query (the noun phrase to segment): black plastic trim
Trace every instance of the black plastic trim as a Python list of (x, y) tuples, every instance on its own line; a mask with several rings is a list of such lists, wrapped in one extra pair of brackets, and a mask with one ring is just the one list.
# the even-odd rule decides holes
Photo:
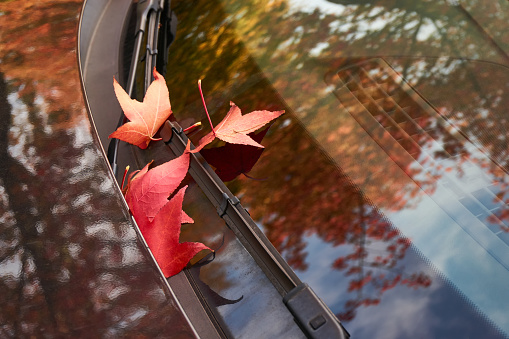
[(345, 339), (350, 338), (349, 334), (331, 311), (307, 284), (303, 283), (292, 290), (283, 299), (285, 304), (293, 315), (301, 329), (306, 333), (309, 338), (332, 338)]

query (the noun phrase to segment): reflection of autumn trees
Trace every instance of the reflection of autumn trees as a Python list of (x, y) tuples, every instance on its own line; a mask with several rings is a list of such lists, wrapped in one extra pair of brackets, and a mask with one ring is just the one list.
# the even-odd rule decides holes
[(127, 216), (115, 190), (97, 141), (93, 141), (83, 108), (75, 53), (77, 18), (81, 1), (9, 1), (0, 3), (2, 34), (0, 40), (0, 157), (0, 267), (0, 337), (121, 336), (132, 334), (153, 337), (170, 330), (177, 335), (189, 336), (187, 323), (175, 306), (147, 252), (126, 220)]
[(69, 76), (76, 68), (76, 37), (77, 24), (75, 19), (69, 20), (69, 13), (78, 14), (82, 0), (42, 0), (44, 1), (32, 0), (29, 1), (9, 1), (1, 3), (0, 10), (4, 14), (0, 19), (2, 23), (2, 33), (0, 37), (0, 58), (2, 62), (1, 67), (4, 71), (7, 79), (12, 81), (14, 86), (23, 86), (21, 92), (25, 91), (29, 92), (35, 90), (38, 95), (44, 96), (49, 113), (48, 120), (57, 119), (60, 121), (50, 121), (54, 123), (60, 122), (65, 123), (72, 119), (66, 112), (80, 107), (76, 102), (76, 98), (68, 95), (80, 88), (79, 78)]
[[(383, 292), (399, 284), (427, 286), (428, 280), (422, 283), (422, 275), (403, 277), (397, 263), (410, 244), (382, 218), (359, 194), (354, 185), (321, 153), (317, 156), (316, 145), (308, 138), (302, 138), (304, 132), (291, 116), (291, 110), (286, 122), (283, 118), (274, 125), (266, 138), (268, 145), (273, 144), (272, 148), (266, 150), (266, 155), (257, 166), (256, 177), (270, 179), (256, 184), (233, 182), (230, 187), (239, 194), (255, 219), (262, 222), (268, 236), (293, 267), (304, 270), (309, 266), (306, 260), (306, 236), (313, 233), (336, 246), (344, 245), (353, 246), (350, 254), (334, 260), (334, 267), (345, 271), (350, 278), (350, 292), (356, 293), (343, 312), (350, 314), (361, 305), (375, 304)], [(268, 104), (280, 101), (265, 80), (257, 81), (259, 70), (235, 34), (233, 24), (217, 4), (206, 2), (205, 14), (186, 21), (186, 11), (192, 9), (190, 4), (183, 2), (175, 6), (180, 21), (177, 41), (170, 53), (182, 69), (169, 66), (168, 80), (171, 96), (189, 98), (187, 103), (173, 103), (176, 114), (188, 113), (188, 116), (201, 117), (194, 77), (205, 75), (205, 89), (219, 107), (228, 103), (227, 93), (235, 92), (233, 99), (245, 111), (261, 108), (274, 109)], [(268, 39), (269, 51), (264, 57), (277, 56), (288, 58), (287, 54), (274, 52), (278, 47), (278, 39), (281, 34), (289, 34), (303, 21), (308, 25), (324, 25), (309, 31), (321, 34), (331, 21), (318, 20), (318, 13), (313, 13), (300, 20), (296, 19), (280, 33), (271, 32), (275, 38)], [(309, 103), (303, 103), (303, 108), (296, 113), (303, 120), (312, 122), (314, 117), (305, 115), (329, 115), (325, 103), (317, 102), (318, 96)], [(323, 84), (323, 79), (317, 71), (305, 79), (295, 77), (288, 86), (309, 92), (313, 91), (314, 84)], [(385, 200), (396, 209), (405, 205), (408, 192), (393, 191), (392, 185), (387, 185)], [(291, 51), (308, 51), (316, 45), (317, 37), (311, 36)], [(383, 245), (383, 253), (376, 256), (368, 255), (367, 246), (374, 242)], [(364, 150), (376, 173), (378, 149)], [(269, 28), (277, 18), (261, 12), (258, 20)], [(349, 144), (348, 153), (358, 152), (357, 147), (366, 146), (354, 138)], [(341, 127), (345, 137), (352, 135), (342, 119), (334, 123)], [(391, 270), (398, 273), (374, 275), (373, 268)], [(376, 288), (369, 293), (362, 293), (369, 285)], [(228, 46), (228, 49), (219, 48), (220, 53), (214, 49), (219, 40), (219, 46)], [(378, 175), (391, 178), (390, 174), (383, 172), (381, 167)], [(248, 10), (259, 12), (261, 7), (254, 6)], [(307, 110), (314, 103), (319, 111)], [(235, 89), (237, 83), (246, 86)], [(221, 29), (209, 29), (215, 25)], [(224, 87), (226, 94), (219, 92)], [(366, 213), (358, 212), (368, 209)]]
[[(172, 98), (184, 98), (188, 101), (172, 101), (177, 115), (204, 120), (195, 83), (197, 78), (204, 78), (205, 91), (216, 120), (220, 120), (232, 99), (246, 112), (255, 109), (286, 109), (287, 113), (271, 129), (264, 141), (267, 148), (252, 173), (254, 177), (270, 179), (259, 182), (244, 179), (231, 182), (230, 187), (249, 208), (254, 219), (261, 222), (267, 235), (295, 269), (302, 270), (311, 269), (307, 260), (307, 237), (314, 233), (327, 243), (350, 248), (350, 254), (336, 258), (327, 258), (336, 269), (343, 270), (350, 280), (351, 297), (340, 314), (345, 319), (351, 319), (359, 305), (376, 305), (385, 291), (402, 284), (413, 288), (429, 286), (430, 278), (419, 272), (408, 273), (400, 263), (409, 245), (409, 240), (399, 235), (373, 206), (392, 211), (408, 208), (417, 202), (423, 190), (431, 194), (443, 172), (452, 170), (437, 166), (430, 169), (431, 176), (419, 176), (421, 169), (412, 167), (413, 160), (403, 156), (393, 160), (400, 166), (384, 166), (386, 155), (374, 142), (362, 135), (360, 126), (339, 108), (337, 99), (330, 94), (323, 75), (335, 72), (353, 57), (384, 56), (402, 74), (447, 118), (458, 117), (453, 123), (471, 140), (480, 141), (493, 157), (504, 160), (507, 147), (504, 112), (507, 81), (500, 76), (499, 67), (468, 63), (466, 59), (482, 59), (506, 65), (507, 59), (463, 9), (447, 2), (413, 1), (332, 1), (344, 5), (335, 12), (302, 11), (285, 1), (228, 1), (184, 2), (173, 3), (179, 22), (177, 39), (170, 51), (168, 82)], [(463, 160), (478, 161), (470, 157), (456, 138), (435, 128), (430, 135), (440, 141), (446, 153), (463, 155), (456, 170), (460, 172)], [(408, 185), (400, 170), (412, 177), (418, 185)], [(502, 15), (492, 8), (492, 15), (503, 23)], [(429, 118), (420, 121), (424, 126), (435, 123)], [(437, 160), (447, 156), (438, 151), (433, 154)], [(471, 0), (465, 7), (480, 6), (477, 1)], [(328, 152), (318, 149), (313, 136)], [(499, 169), (493, 168), (493, 176), (500, 177)], [(415, 135), (417, 144), (426, 142)], [(380, 135), (380, 141), (392, 136)], [(341, 170), (333, 164), (338, 161)], [(365, 195), (358, 192), (360, 186)]]
[(345, 246), (351, 249), (348, 254), (335, 258), (323, 258), (335, 268), (343, 271), (349, 280), (349, 291), (353, 295), (339, 314), (344, 320), (352, 319), (356, 307), (377, 304), (384, 292), (399, 285), (418, 287), (428, 286), (430, 282), (429, 278), (421, 273), (406, 275), (404, 268), (399, 264), (410, 244), (409, 240), (401, 236), (353, 184), (316, 146), (310, 139), (301, 137), (305, 132), (296, 126), (271, 131), (279, 137), (279, 142), (267, 148), (263, 157), (256, 166), (255, 171), (257, 177), (268, 177), (265, 181), (255, 182), (245, 179), (238, 183), (243, 203), (247, 205), (253, 218), (261, 222), (269, 238), (293, 267), (298, 270), (306, 270), (313, 264), (306, 260), (307, 238), (314, 233), (324, 241), (335, 246)]
[[(380, 55), (444, 56), (477, 58), (499, 62), (507, 63), (508, 57), (493, 41), (504, 43), (500, 29), (506, 25), (506, 17), (505, 4), (501, 1), (480, 1), (476, 0), (435, 2), (427, 0), (413, 1), (398, 0), (394, 1), (366, 0), (361, 1), (339, 0), (328, 0), (332, 2), (348, 6), (344, 14), (347, 18), (348, 23), (346, 33), (356, 38), (352, 45), (364, 50), (369, 54), (378, 50)], [(370, 29), (370, 25), (376, 25), (378, 29)], [(362, 46), (362, 42), (368, 42), (366, 46)], [(406, 46), (400, 43), (405, 40)]]
[[(222, 4), (228, 14), (221, 13), (220, 6), (212, 6), (192, 24), (193, 30), (180, 26), (179, 33), (185, 43), (172, 51), (179, 62), (192, 63), (190, 69), (202, 69), (207, 66), (207, 76), (221, 78), (221, 92), (230, 91), (232, 86), (240, 87), (241, 79), (249, 79), (244, 75), (252, 67), (248, 61), (252, 58), (258, 65), (300, 120), (317, 135), (328, 135), (336, 128), (336, 135), (331, 135), (337, 142), (325, 140), (319, 142), (329, 142), (341, 157), (346, 159), (353, 158), (358, 154), (357, 145), (364, 150), (368, 145), (352, 132), (353, 127), (340, 113), (332, 117), (330, 112), (337, 111), (337, 99), (322, 96), (327, 89), (323, 81), (324, 74), (339, 67), (342, 63), (337, 57), (377, 55), (447, 56), (460, 57), (481, 57), (498, 61), (498, 55), (482, 37), (474, 23), (454, 6), (444, 3), (430, 5), (426, 0), (407, 4), (400, 1), (372, 1), (363, 6), (348, 6), (336, 13), (305, 12), (292, 11), (286, 2), (238, 3), (225, 0)], [(419, 64), (408, 58), (403, 63), (400, 72), (408, 77), (425, 77)], [(397, 196), (403, 187), (397, 184), (384, 186), (389, 192), (383, 196)], [(441, 59), (429, 59), (427, 63), (432, 66), (432, 72), (445, 66)], [(214, 46), (218, 40), (223, 47), (227, 43), (230, 49), (220, 48), (221, 53), (212, 54), (209, 46)], [(203, 28), (211, 18), (219, 28), (205, 34)], [(229, 99), (226, 93), (216, 104), (225, 106)], [(178, 5), (176, 10), (185, 13), (193, 6), (188, 3), (189, 8)], [(232, 81), (225, 83), (224, 79), (227, 72), (224, 68), (231, 71)], [(232, 64), (228, 50), (233, 50), (237, 61)], [(202, 111), (195, 105), (192, 114), (198, 115)], [(376, 159), (376, 149), (366, 152)], [(192, 85), (188, 93), (193, 93), (193, 81), (183, 81)], [(373, 183), (388, 179), (370, 178)], [(243, 45), (249, 53), (239, 53)], [(377, 23), (377, 29), (366, 29)], [(213, 67), (205, 60), (214, 60)], [(421, 20), (427, 25), (415, 25)], [(465, 49), (465, 45), (472, 46), (473, 50)], [(356, 172), (352, 167), (347, 173)], [(488, 54), (479, 56), (479, 51)], [(183, 82), (176, 81), (180, 87)], [(214, 90), (220, 85), (214, 85)]]
[[(506, 117), (509, 100), (507, 94), (509, 87), (505, 67), (489, 63), (460, 60), (440, 60), (449, 70), (447, 74), (442, 74), (430, 71), (416, 80), (415, 87), (438, 108), (441, 113), (469, 139), (478, 144), (495, 160), (507, 170), (509, 170), (507, 162), (509, 151), (508, 146), (507, 131), (509, 127), (509, 122)], [(422, 59), (419, 63), (424, 69), (429, 69), (431, 65)], [(400, 65), (401, 60), (394, 60), (395, 65)], [(438, 86), (442, 89), (439, 91), (433, 90)]]
[[(101, 175), (102, 163), (92, 143), (81, 147), (73, 147), (76, 143), (76, 134), (63, 129), (56, 130), (51, 133), (44, 132), (44, 123), (37, 118), (39, 112), (33, 108), (34, 93), (24, 93), (23, 102), (33, 109), (29, 113), (33, 119), (35, 141), (29, 146), (35, 148), (40, 160), (31, 163), (33, 171), (7, 152), (2, 152), (0, 175), (3, 191), (2, 225), (1, 239), (3, 244), (0, 255), (0, 261), (4, 269), (0, 277), (3, 292), (0, 300), (3, 310), (0, 314), (4, 336), (20, 337), (31, 334), (51, 335), (101, 335), (107, 332), (120, 334), (139, 331), (148, 335), (158, 333), (165, 328), (158, 317), (174, 309), (160, 289), (161, 283), (152, 265), (147, 265), (146, 255), (139, 251), (141, 247), (128, 225), (117, 201), (112, 198), (113, 186), (105, 175)], [(2, 121), (9, 121), (10, 110), (3, 107), (1, 111)], [(145, 312), (144, 308), (160, 307), (159, 312)], [(6, 150), (9, 143), (3, 143), (1, 149)]]
[(502, 27), (506, 27), (508, 20), (508, 12), (509, 4), (504, 1), (486, 1), (470, 0), (468, 1), (461, 1), (461, 5), (473, 18), (477, 23), (493, 40), (498, 46), (507, 55), (509, 51), (509, 39), (505, 33), (504, 35), (505, 29), (499, 29)]
[[(441, 59), (435, 63), (440, 64), (448, 71), (438, 71), (436, 65), (425, 60), (413, 61), (422, 69), (427, 69), (420, 77), (412, 76), (410, 81), (438, 110), (445, 118), (482, 151), (487, 157), (470, 156), (466, 153), (468, 159), (486, 172), (497, 187), (498, 195), (505, 203), (509, 202), (507, 195), (508, 184), (507, 179), (509, 148), (508, 132), (509, 124), (507, 117), (509, 83), (505, 67), (493, 63), (459, 60)], [(509, 222), (509, 214), (505, 208), (498, 216), (501, 221)], [(391, 60), (394, 66), (400, 69), (405, 61), (396, 58)], [(456, 169), (461, 173), (461, 163), (458, 163)], [(501, 230), (508, 231), (503, 226)], [(438, 86), (441, 90), (437, 91)]]

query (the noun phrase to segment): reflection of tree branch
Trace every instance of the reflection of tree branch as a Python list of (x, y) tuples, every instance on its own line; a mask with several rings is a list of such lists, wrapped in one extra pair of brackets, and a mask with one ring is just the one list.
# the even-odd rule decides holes
[[(441, 36), (441, 39), (446, 42), (449, 45), (456, 55), (462, 55), (455, 45), (448, 37), (447, 32), (443, 32), (443, 28), (439, 27), (437, 23), (433, 20), (433, 24)], [(466, 74), (470, 79), (475, 89), (479, 92), (483, 92), (482, 87), (478, 84), (477, 79), (472, 72), (467, 72)]]
[(431, 18), (437, 14), (434, 10), (436, 10), (436, 6), (433, 6), (432, 2), (422, 1), (414, 1), (400, 0), (383, 2), (374, 0), (326, 0), (329, 2), (344, 5), (356, 5), (365, 6), (371, 8), (375, 6), (384, 7), (388, 10), (394, 9), (398, 9), (407, 13), (415, 12), (420, 16), (424, 18)]
[(453, 50), (455, 55), (461, 55), (459, 52), (459, 51), (455, 46), (453, 42), (449, 39), (447, 33), (445, 32), (443, 32), (443, 28), (439, 27), (435, 20), (432, 20), (433, 25), (439, 33), (441, 36), (441, 40), (445, 41), (451, 48), (451, 50)]
[(367, 20), (367, 19), (372, 21), (382, 16), (387, 12), (383, 11), (380, 11), (374, 15), (370, 16), (369, 15), (370, 12), (366, 12), (364, 9), (360, 9), (356, 12), (359, 14), (357, 14), (352, 18), (351, 23), (356, 24), (361, 23)]
[[(0, 238), (5, 238), (3, 237), (8, 236), (9, 232), (12, 232), (15, 228), (16, 230), (16, 225), (14, 224), (10, 226), (4, 224), (1, 226), (5, 228), (0, 231)], [(1, 157), (0, 157), (1, 160), (3, 158)]]
[[(57, 322), (55, 317), (51, 294), (52, 296), (51, 281), (45, 278), (43, 267), (47, 266), (45, 260), (39, 255), (43, 252), (42, 244), (37, 240), (38, 235), (27, 210), (27, 200), (14, 199), (22, 189), (23, 184), (34, 180), (33, 175), (27, 171), (25, 167), (20, 164), (9, 155), (7, 150), (8, 146), (8, 133), (11, 123), (11, 107), (8, 103), (7, 98), (7, 90), (5, 81), (2, 73), (0, 73), (0, 121), (4, 122), (0, 128), (0, 162), (5, 170), (0, 171), (0, 175), (7, 195), (10, 207), (13, 212), (20, 234), (19, 244), (23, 244), (24, 249), (30, 252), (37, 270), (39, 272), (41, 287), (44, 292), (44, 297), (50, 311), (50, 318), (56, 328)], [(23, 250), (23, 257), (26, 258), (26, 254)], [(39, 199), (44, 199), (44, 197), (39, 197)], [(59, 224), (55, 219), (55, 224)]]
[(14, 254), (19, 251), (19, 250), (21, 246), (19, 245), (17, 245), (8, 250), (6, 251), (8, 252), (4, 253), (2, 257), (0, 257), (0, 263), (8, 259)]
[(26, 273), (27, 265), (27, 261), (28, 259), (27, 254), (24, 250), (22, 253), (22, 266), (20, 274), (20, 279), (18, 285), (18, 295), (17, 312), (18, 316), (14, 320), (14, 325), (15, 337), (20, 338), (22, 331), (21, 324), (22, 314), (21, 314), (23, 302), (23, 289), (25, 284), (27, 272)]
[[(27, 216), (26, 207), (26, 200), (12, 199), (9, 199), (11, 208), (14, 213), (16, 223), (19, 227), (20, 235), (20, 241), (25, 249), (30, 253), (36, 267), (35, 271), (39, 273), (39, 277), (42, 290), (44, 291), (43, 295), (49, 310), (49, 316), (56, 329), (57, 321), (55, 317), (55, 310), (53, 306), (53, 291), (56, 289), (49, 287), (52, 285), (51, 280), (46, 278), (47, 272), (43, 269), (48, 266), (42, 255), (44, 249), (38, 237), (37, 231), (35, 229), (35, 225), (32, 224), (30, 216)], [(25, 168), (9, 156), (0, 160), (4, 164), (9, 168), (8, 175), (2, 175), (5, 189), (8, 196), (11, 197), (17, 196), (15, 192), (19, 191), (24, 181), (20, 178), (31, 178), (32, 176)], [(18, 174), (15, 179), (13, 173)]]
[[(423, 18), (421, 16), (412, 37), (412, 41), (408, 49), (409, 52), (405, 52), (405, 54), (411, 54), (411, 51), (414, 50), (417, 41), (417, 37), (423, 22)], [(403, 74), (403, 78), (407, 78), (407, 71), (411, 64), (411, 60), (409, 59), (408, 59), (405, 64), (402, 74)]]

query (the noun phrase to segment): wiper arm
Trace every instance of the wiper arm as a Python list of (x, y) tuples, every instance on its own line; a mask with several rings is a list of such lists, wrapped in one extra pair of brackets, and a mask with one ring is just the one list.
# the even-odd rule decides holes
[[(154, 79), (152, 74), (152, 70), (156, 62), (158, 52), (157, 48), (159, 28), (159, 24), (161, 16), (161, 12), (163, 8), (164, 4), (164, 0), (150, 0), (150, 6), (148, 9), (148, 19), (147, 42), (145, 60), (145, 76), (144, 91), (145, 93), (150, 84)], [(131, 71), (133, 75), (136, 70), (132, 68)], [(156, 7), (155, 3), (158, 3), (157, 9)], [(143, 14), (147, 13), (146, 9)]]
[[(226, 223), (253, 258), (283, 298), (284, 303), (292, 314), (296, 322), (308, 338), (330, 339), (328, 338), (346, 339), (350, 337), (349, 333), (344, 328), (341, 323), (328, 307), (307, 284), (303, 283), (267, 238), (260, 230), (249, 214), (242, 206), (238, 198), (234, 196), (200, 154), (193, 152), (190, 156), (190, 164), (189, 173), (216, 209), (218, 214)], [(178, 123), (166, 121), (161, 130), (161, 137), (176, 156), (183, 153), (188, 140)]]

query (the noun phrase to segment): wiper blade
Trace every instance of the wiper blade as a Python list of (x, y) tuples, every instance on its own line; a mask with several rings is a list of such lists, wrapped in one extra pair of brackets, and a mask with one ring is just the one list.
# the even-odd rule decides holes
[(176, 35), (177, 25), (177, 18), (175, 14), (171, 9), (169, 3), (164, 5), (164, 7), (161, 13), (158, 44), (160, 50), (156, 62), (156, 68), (161, 75), (166, 76), (167, 67), (169, 55), (169, 49), (174, 40)]

